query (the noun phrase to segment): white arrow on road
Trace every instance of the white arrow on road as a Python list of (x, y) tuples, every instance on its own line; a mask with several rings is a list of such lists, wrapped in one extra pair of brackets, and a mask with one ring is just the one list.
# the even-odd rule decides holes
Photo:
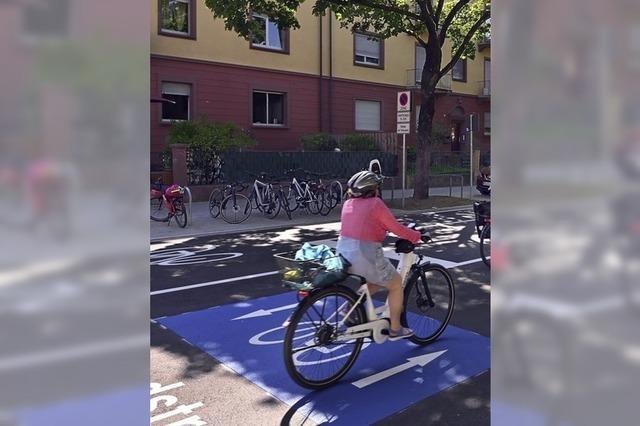
[(279, 307), (267, 310), (263, 309), (258, 310), (244, 315), (231, 320), (236, 320), (254, 318), (268, 316), (275, 312), (291, 309), (298, 306), (298, 302), (293, 304)]
[(448, 350), (442, 350), (444, 351), (435, 352), (411, 358), (407, 358), (408, 362), (364, 378), (351, 383), (360, 389), (404, 371), (416, 366), (420, 366), (423, 367), (446, 352)]

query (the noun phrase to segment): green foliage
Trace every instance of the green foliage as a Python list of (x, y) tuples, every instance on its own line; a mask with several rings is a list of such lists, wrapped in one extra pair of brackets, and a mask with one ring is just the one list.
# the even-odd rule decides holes
[[(490, 0), (477, 0), (471, 2), (465, 7), (458, 12), (447, 32), (447, 37), (451, 40), (452, 46), (452, 55), (459, 48), (474, 24), (480, 17), (485, 10), (490, 8)], [(476, 50), (476, 44), (486, 38), (490, 38), (490, 21), (486, 20), (475, 32), (470, 42), (466, 44), (462, 53), (461, 58), (475, 58)], [(458, 1), (446, 1), (443, 8), (443, 13), (448, 14)]]
[(172, 122), (169, 134), (169, 144), (180, 143), (187, 144), (192, 149), (205, 149), (214, 151), (220, 153), (233, 149), (246, 147), (256, 144), (253, 140), (233, 123), (216, 123), (211, 121), (203, 115), (197, 119), (192, 121), (176, 121)]
[(324, 133), (318, 133), (316, 134), (306, 135), (300, 138), (305, 151), (333, 151), (338, 145), (335, 139), (332, 135)]
[(368, 135), (362, 134), (355, 133), (347, 135), (338, 142), (338, 148), (342, 151), (379, 151), (379, 147), (378, 144), (374, 138)]

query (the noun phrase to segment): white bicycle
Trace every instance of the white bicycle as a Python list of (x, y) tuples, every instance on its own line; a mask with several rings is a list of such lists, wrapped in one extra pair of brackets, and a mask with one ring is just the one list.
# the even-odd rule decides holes
[(251, 194), (249, 197), (249, 208), (253, 209), (254, 208), (260, 211), (268, 218), (273, 219), (279, 214), (283, 200), (281, 201), (279, 196), (279, 192), (275, 191), (272, 184), (268, 182), (263, 182), (269, 178), (264, 172), (259, 175), (248, 174), (255, 177)]
[[(375, 308), (364, 277), (352, 274), (337, 274), (334, 281), (324, 279), (325, 283), (298, 292), (303, 298), (291, 316), (285, 323), (284, 355), (287, 372), (296, 383), (309, 389), (320, 389), (328, 387), (340, 380), (354, 364), (365, 340), (381, 344), (388, 340), (390, 325), (388, 304)], [(443, 333), (453, 314), (455, 298), (455, 290), (452, 278), (443, 266), (423, 260), (423, 255), (414, 252), (416, 246), (407, 240), (397, 240), (395, 251), (401, 255), (397, 269), (402, 278), (404, 295), (404, 310), (401, 317), (402, 325), (410, 328), (415, 332), (408, 340), (419, 345), (426, 345), (434, 341)], [(290, 279), (297, 271), (289, 268), (283, 272), (283, 283), (291, 285)], [(350, 278), (357, 278), (361, 284), (356, 292), (346, 285)], [(312, 265), (298, 265), (302, 280), (312, 268)], [(280, 263), (292, 260), (280, 255), (276, 255)], [(324, 278), (328, 277), (329, 272), (324, 272)], [(300, 340), (305, 333), (308, 337)], [(316, 273), (320, 269), (316, 263)], [(430, 239), (423, 236), (423, 241)]]

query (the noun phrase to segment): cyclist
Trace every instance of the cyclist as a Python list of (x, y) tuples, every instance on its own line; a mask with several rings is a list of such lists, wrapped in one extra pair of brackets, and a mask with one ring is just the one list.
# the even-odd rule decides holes
[(421, 241), (421, 233), (400, 224), (379, 196), (382, 178), (371, 171), (361, 171), (352, 176), (347, 184), (349, 198), (343, 205), (341, 216), (341, 229), (336, 250), (351, 263), (349, 272), (365, 277), (371, 294), (385, 288), (389, 291), (388, 299), (391, 327), (389, 331), (389, 340), (398, 340), (413, 335), (413, 330), (402, 327), (400, 319), (403, 308), (403, 297), (401, 277), (388, 259), (383, 255), (382, 244), (388, 232), (392, 232), (399, 237), (417, 243)]

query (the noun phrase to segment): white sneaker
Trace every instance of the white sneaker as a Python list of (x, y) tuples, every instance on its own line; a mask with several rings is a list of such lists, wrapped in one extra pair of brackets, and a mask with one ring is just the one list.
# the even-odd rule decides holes
[(414, 331), (409, 328), (404, 328), (404, 327), (397, 331), (390, 329), (389, 330), (389, 336), (388, 340), (393, 341), (394, 341), (410, 337), (414, 335)]

